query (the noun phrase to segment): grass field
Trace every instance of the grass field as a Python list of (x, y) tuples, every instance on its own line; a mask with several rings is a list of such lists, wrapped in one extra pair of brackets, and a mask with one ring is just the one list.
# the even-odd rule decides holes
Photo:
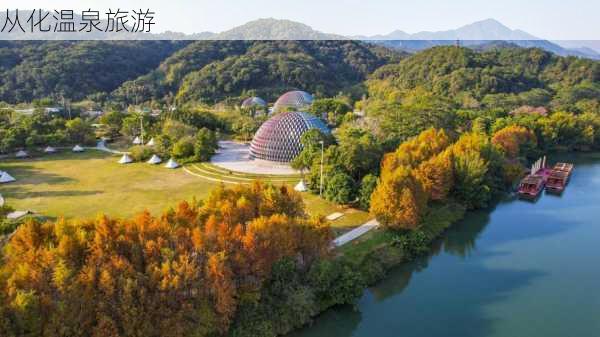
[[(11, 206), (19, 210), (30, 210), (48, 217), (83, 218), (94, 217), (102, 213), (117, 217), (127, 217), (148, 208), (155, 215), (182, 200), (204, 199), (216, 185), (220, 183), (213, 180), (226, 180), (232, 182), (251, 182), (256, 176), (225, 172), (209, 164), (197, 164), (198, 169), (188, 166), (189, 171), (198, 175), (189, 174), (182, 169), (168, 170), (160, 165), (152, 166), (145, 163), (138, 163), (123, 165), (117, 164), (118, 156), (90, 150), (84, 153), (76, 154), (69, 152), (23, 160), (0, 160), (0, 170), (6, 170), (18, 180), (13, 183), (0, 185), (0, 192)], [(327, 215), (337, 211), (346, 214), (331, 224), (339, 234), (369, 220), (368, 214), (364, 212), (345, 208), (323, 200), (317, 196), (307, 193), (303, 193), (308, 212), (312, 215)], [(264, 180), (274, 179), (277, 184), (284, 183), (292, 184), (298, 181), (299, 177), (268, 177)]]

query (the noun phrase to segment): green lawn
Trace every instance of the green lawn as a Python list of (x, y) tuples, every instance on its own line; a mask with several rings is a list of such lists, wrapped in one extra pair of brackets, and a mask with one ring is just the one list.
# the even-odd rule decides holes
[(64, 153), (32, 159), (4, 161), (0, 162), (0, 170), (6, 170), (18, 180), (13, 183), (0, 185), (0, 192), (5, 198), (7, 203), (16, 209), (29, 210), (52, 217), (93, 217), (103, 212), (112, 216), (123, 217), (130, 216), (145, 209), (155, 213), (159, 212), (181, 200), (193, 198), (205, 198), (215, 184), (203, 181), (187, 175), (180, 170), (170, 170), (160, 166), (153, 166), (143, 163), (121, 165), (116, 162), (120, 157), (90, 150), (80, 154)]
[[(19, 210), (30, 210), (49, 217), (83, 218), (94, 217), (102, 212), (117, 217), (127, 217), (146, 209), (156, 214), (182, 200), (203, 199), (219, 183), (188, 174), (181, 169), (169, 170), (161, 166), (152, 166), (145, 163), (138, 163), (123, 165), (117, 163), (119, 156), (89, 150), (85, 153), (77, 154), (67, 152), (25, 160), (0, 160), (0, 170), (6, 170), (18, 180), (13, 183), (0, 185), (0, 192), (8, 204)], [(338, 234), (369, 220), (368, 213), (345, 208), (323, 200), (309, 193), (303, 193), (308, 212), (313, 215), (326, 215), (336, 212), (343, 212), (345, 216), (331, 223)], [(220, 177), (216, 169), (211, 177)], [(296, 179), (285, 177), (291, 183)]]

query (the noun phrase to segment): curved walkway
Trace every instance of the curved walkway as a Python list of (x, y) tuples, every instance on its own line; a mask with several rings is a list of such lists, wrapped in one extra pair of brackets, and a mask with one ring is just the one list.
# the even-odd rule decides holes
[(183, 167), (184, 172), (191, 175), (210, 181), (228, 184), (245, 185), (249, 185), (258, 180), (271, 183), (283, 183), (294, 184), (299, 177), (290, 177), (286, 179), (282, 178), (275, 178), (272, 176), (245, 176), (242, 174), (234, 172), (223, 172), (207, 167), (202, 164), (198, 165), (193, 164)]
[(96, 147), (85, 147), (88, 149), (93, 149), (114, 154), (128, 154), (131, 152), (125, 152), (109, 149), (106, 145), (105, 141), (98, 141)]
[(185, 172), (193, 176), (194, 176), (210, 181), (227, 184), (242, 185), (249, 185), (252, 183), (248, 182), (240, 182), (230, 181), (222, 179), (209, 177), (207, 176), (192, 172), (191, 170), (184, 166), (183, 168), (184, 172)]

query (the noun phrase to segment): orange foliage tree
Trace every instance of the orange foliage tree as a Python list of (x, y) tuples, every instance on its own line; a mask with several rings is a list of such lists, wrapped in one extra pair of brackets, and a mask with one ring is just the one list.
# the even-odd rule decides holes
[(500, 148), (508, 159), (515, 159), (520, 156), (521, 148), (522, 146), (527, 144), (533, 148), (537, 143), (535, 135), (533, 132), (521, 126), (511, 125), (497, 131), (492, 138), (492, 144)]
[(454, 179), (452, 155), (451, 151), (446, 150), (423, 162), (416, 168), (415, 173), (416, 177), (422, 185), (430, 200), (438, 201), (445, 200), (453, 187), (454, 183)]
[(258, 300), (263, 286), (268, 279), (274, 264), (285, 258), (293, 259), (300, 270), (309, 268), (312, 262), (328, 255), (331, 233), (328, 225), (319, 219), (307, 219), (300, 196), (288, 187), (278, 187), (256, 183), (250, 187), (218, 188), (202, 206), (183, 202), (158, 218), (144, 212), (131, 219), (120, 220), (102, 216), (94, 220), (45, 222), (30, 221), (17, 229), (5, 250), (4, 263), (0, 270), (0, 298), (6, 306), (0, 308), (4, 318), (0, 323), (0, 335), (65, 336), (202, 336), (226, 333), (241, 301)]

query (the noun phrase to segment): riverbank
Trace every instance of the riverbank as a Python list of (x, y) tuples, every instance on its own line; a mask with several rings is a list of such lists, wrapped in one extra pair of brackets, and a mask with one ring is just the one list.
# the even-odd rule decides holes
[(560, 196), (545, 194), (535, 202), (522, 201), (508, 194), (489, 209), (465, 212), (464, 219), (451, 225), (433, 244), (430, 252), (407, 263), (402, 262), (387, 270), (384, 278), (370, 286), (352, 306), (338, 306), (323, 313), (308, 326), (290, 335), (296, 337), (337, 336), (341, 337), (362, 336), (394, 337), (400, 330), (405, 337), (426, 336), (430, 337), (453, 336), (492, 337), (524, 335), (538, 337), (574, 335), (583, 336), (593, 335), (600, 327), (596, 318), (600, 305), (600, 297), (594, 295), (599, 272), (593, 266), (600, 250), (596, 243), (600, 230), (600, 225), (597, 221), (597, 201), (600, 196), (600, 154), (563, 154), (555, 158), (575, 163), (576, 170), (566, 191)]
[(278, 316), (262, 316), (260, 305), (253, 308), (255, 317), (268, 320), (257, 327), (250, 323), (244, 309), (238, 317), (233, 336), (254, 336), (285, 335), (307, 326), (318, 316), (338, 305), (353, 305), (361, 296), (365, 289), (384, 279), (389, 271), (398, 266), (428, 252), (439, 237), (449, 228), (465, 216), (466, 208), (453, 200), (443, 204), (434, 204), (424, 218), (420, 229), (412, 232), (400, 233), (379, 228), (340, 248), (336, 252), (337, 256), (332, 261), (326, 261), (309, 272), (307, 276), (308, 289), (301, 293), (313, 293), (315, 298), (298, 302), (296, 297), (279, 306), (278, 311), (295, 311), (295, 321), (282, 321)]

